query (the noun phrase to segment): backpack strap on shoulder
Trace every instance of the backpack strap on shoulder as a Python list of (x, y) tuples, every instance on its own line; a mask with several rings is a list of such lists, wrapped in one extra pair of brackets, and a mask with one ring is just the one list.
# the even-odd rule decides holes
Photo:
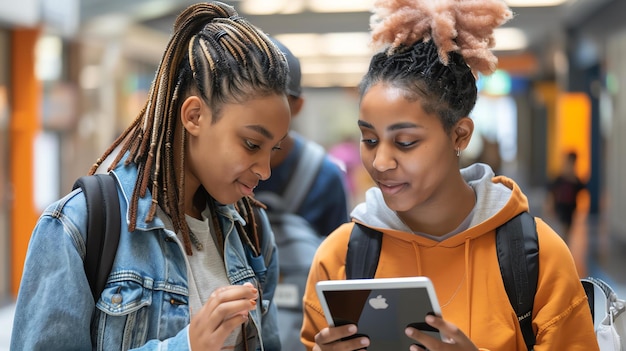
[(380, 252), (382, 243), (382, 233), (380, 232), (355, 222), (349, 240), (345, 266), (346, 275), (346, 279), (355, 279), (374, 278), (376, 270), (378, 265)]
[(277, 193), (270, 191), (263, 191), (255, 192), (254, 198), (271, 209), (272, 213), (297, 213), (310, 190), (323, 163), (325, 152), (322, 146), (310, 140), (306, 140), (298, 153), (296, 161), (283, 188), (281, 193)]
[(97, 301), (104, 287), (109, 276), (119, 243), (121, 217), (116, 182), (112, 174), (97, 174), (90, 176), (84, 176), (77, 179), (73, 186), (73, 190), (80, 187), (85, 195), (88, 220), (86, 240), (86, 252), (84, 260), (84, 267), (94, 300)]
[(534, 218), (527, 212), (523, 212), (499, 227), (496, 232), (496, 246), (501, 273), (505, 288), (511, 304), (516, 313), (525, 342), (528, 350), (532, 350), (536, 341), (534, 332), (532, 328), (532, 312), (537, 285), (539, 268), (539, 253), (538, 240)]
[(282, 196), (284, 205), (284, 210), (290, 212), (297, 212), (314, 182), (324, 159), (325, 151), (322, 146), (310, 140), (306, 140), (297, 161), (295, 169), (291, 175)]

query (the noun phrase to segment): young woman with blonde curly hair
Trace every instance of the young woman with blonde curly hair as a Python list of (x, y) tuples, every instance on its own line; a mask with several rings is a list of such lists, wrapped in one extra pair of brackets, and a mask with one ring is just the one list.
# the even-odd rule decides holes
[[(489, 74), (495, 70), (497, 59), (490, 50), (494, 46), (493, 29), (513, 17), (509, 8), (500, 0), (463, 1), (459, 0), (379, 0), (374, 4), (373, 41), (387, 46), (374, 56), (360, 86), (361, 98), (358, 125), (361, 132), (361, 161), (377, 186), (367, 191), (365, 202), (356, 206), (351, 214), (353, 221), (383, 233), (381, 250), (375, 278), (426, 276), (432, 279), (443, 315), (426, 317), (427, 324), (438, 329), (444, 337), (438, 339), (410, 327), (403, 332), (416, 343), (409, 349), (419, 350), (418, 342), (431, 350), (527, 350), (517, 317), (507, 297), (497, 258), (495, 235), (496, 228), (529, 208), (526, 197), (511, 178), (496, 176), (486, 164), (475, 164), (463, 169), (459, 169), (459, 155), (467, 147), (474, 130), (474, 122), (468, 117), (477, 99), (476, 79), (478, 72)], [(532, 315), (532, 327), (535, 337), (534, 350), (598, 350), (589, 307), (569, 250), (561, 238), (541, 219), (536, 218), (539, 248), (539, 273)], [(349, 338), (359, 332), (355, 324), (329, 328), (315, 290), (317, 281), (345, 279), (347, 246), (354, 222), (340, 227), (326, 239), (318, 250), (310, 272), (304, 299), (304, 317), (301, 339), (309, 350), (364, 350), (371, 342), (366, 336)]]
[[(218, 2), (192, 4), (177, 17), (170, 40), (162, 57), (147, 100), (135, 120), (92, 167), (90, 173), (110, 172), (114, 177), (121, 210), (121, 224), (117, 253), (103, 290), (92, 294), (83, 265), (88, 239), (85, 195), (79, 188), (49, 206), (41, 216), (31, 238), (17, 301), (11, 350), (280, 350), (275, 306), (272, 302), (278, 278), (276, 247), (267, 218), (261, 209), (254, 217), (256, 203), (251, 196), (257, 184), (270, 176), (270, 157), (288, 133), (290, 117), (286, 86), (288, 68), (284, 55), (263, 32), (238, 15), (232, 6)], [(255, 235), (260, 228), (264, 235)]]

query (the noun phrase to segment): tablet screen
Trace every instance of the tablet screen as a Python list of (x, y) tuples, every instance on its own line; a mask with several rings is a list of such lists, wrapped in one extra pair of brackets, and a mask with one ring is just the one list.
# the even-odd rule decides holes
[[(425, 323), (425, 315), (430, 314), (440, 314), (439, 308), (434, 306), (429, 293), (429, 289), (425, 286), (379, 286), (368, 289), (355, 287), (351, 288), (327, 289), (322, 288), (318, 291), (323, 294), (322, 303), (328, 310), (332, 323), (336, 326), (348, 324), (356, 324), (358, 328), (358, 336), (368, 336), (370, 340), (369, 351), (395, 350), (407, 350), (415, 341), (406, 336), (404, 331), (407, 326), (412, 326), (439, 339), (438, 331)], [(368, 280), (375, 284), (379, 279)]]

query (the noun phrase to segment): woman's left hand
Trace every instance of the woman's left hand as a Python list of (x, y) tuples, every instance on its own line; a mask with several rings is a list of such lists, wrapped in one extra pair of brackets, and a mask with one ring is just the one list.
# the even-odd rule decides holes
[[(472, 351), (478, 351), (478, 349), (473, 343), (458, 327), (438, 316), (428, 315), (425, 320), (427, 324), (439, 330), (441, 337), (441, 339), (436, 338), (409, 326), (405, 331), (406, 335), (420, 344), (430, 351), (459, 351), (463, 350)], [(419, 351), (425, 349), (413, 344), (410, 348), (411, 351)]]

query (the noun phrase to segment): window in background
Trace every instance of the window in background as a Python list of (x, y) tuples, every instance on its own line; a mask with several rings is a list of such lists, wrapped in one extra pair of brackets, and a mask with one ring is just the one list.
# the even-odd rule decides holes
[(502, 163), (515, 162), (517, 155), (517, 106), (513, 97), (509, 95), (512, 91), (513, 81), (505, 71), (497, 71), (489, 76), (481, 76), (478, 82), (479, 94), (476, 105), (470, 116), (475, 122), (475, 131), (469, 146), (465, 153), (465, 158), (475, 162), (483, 162), (489, 164), (497, 174), (502, 172)]

